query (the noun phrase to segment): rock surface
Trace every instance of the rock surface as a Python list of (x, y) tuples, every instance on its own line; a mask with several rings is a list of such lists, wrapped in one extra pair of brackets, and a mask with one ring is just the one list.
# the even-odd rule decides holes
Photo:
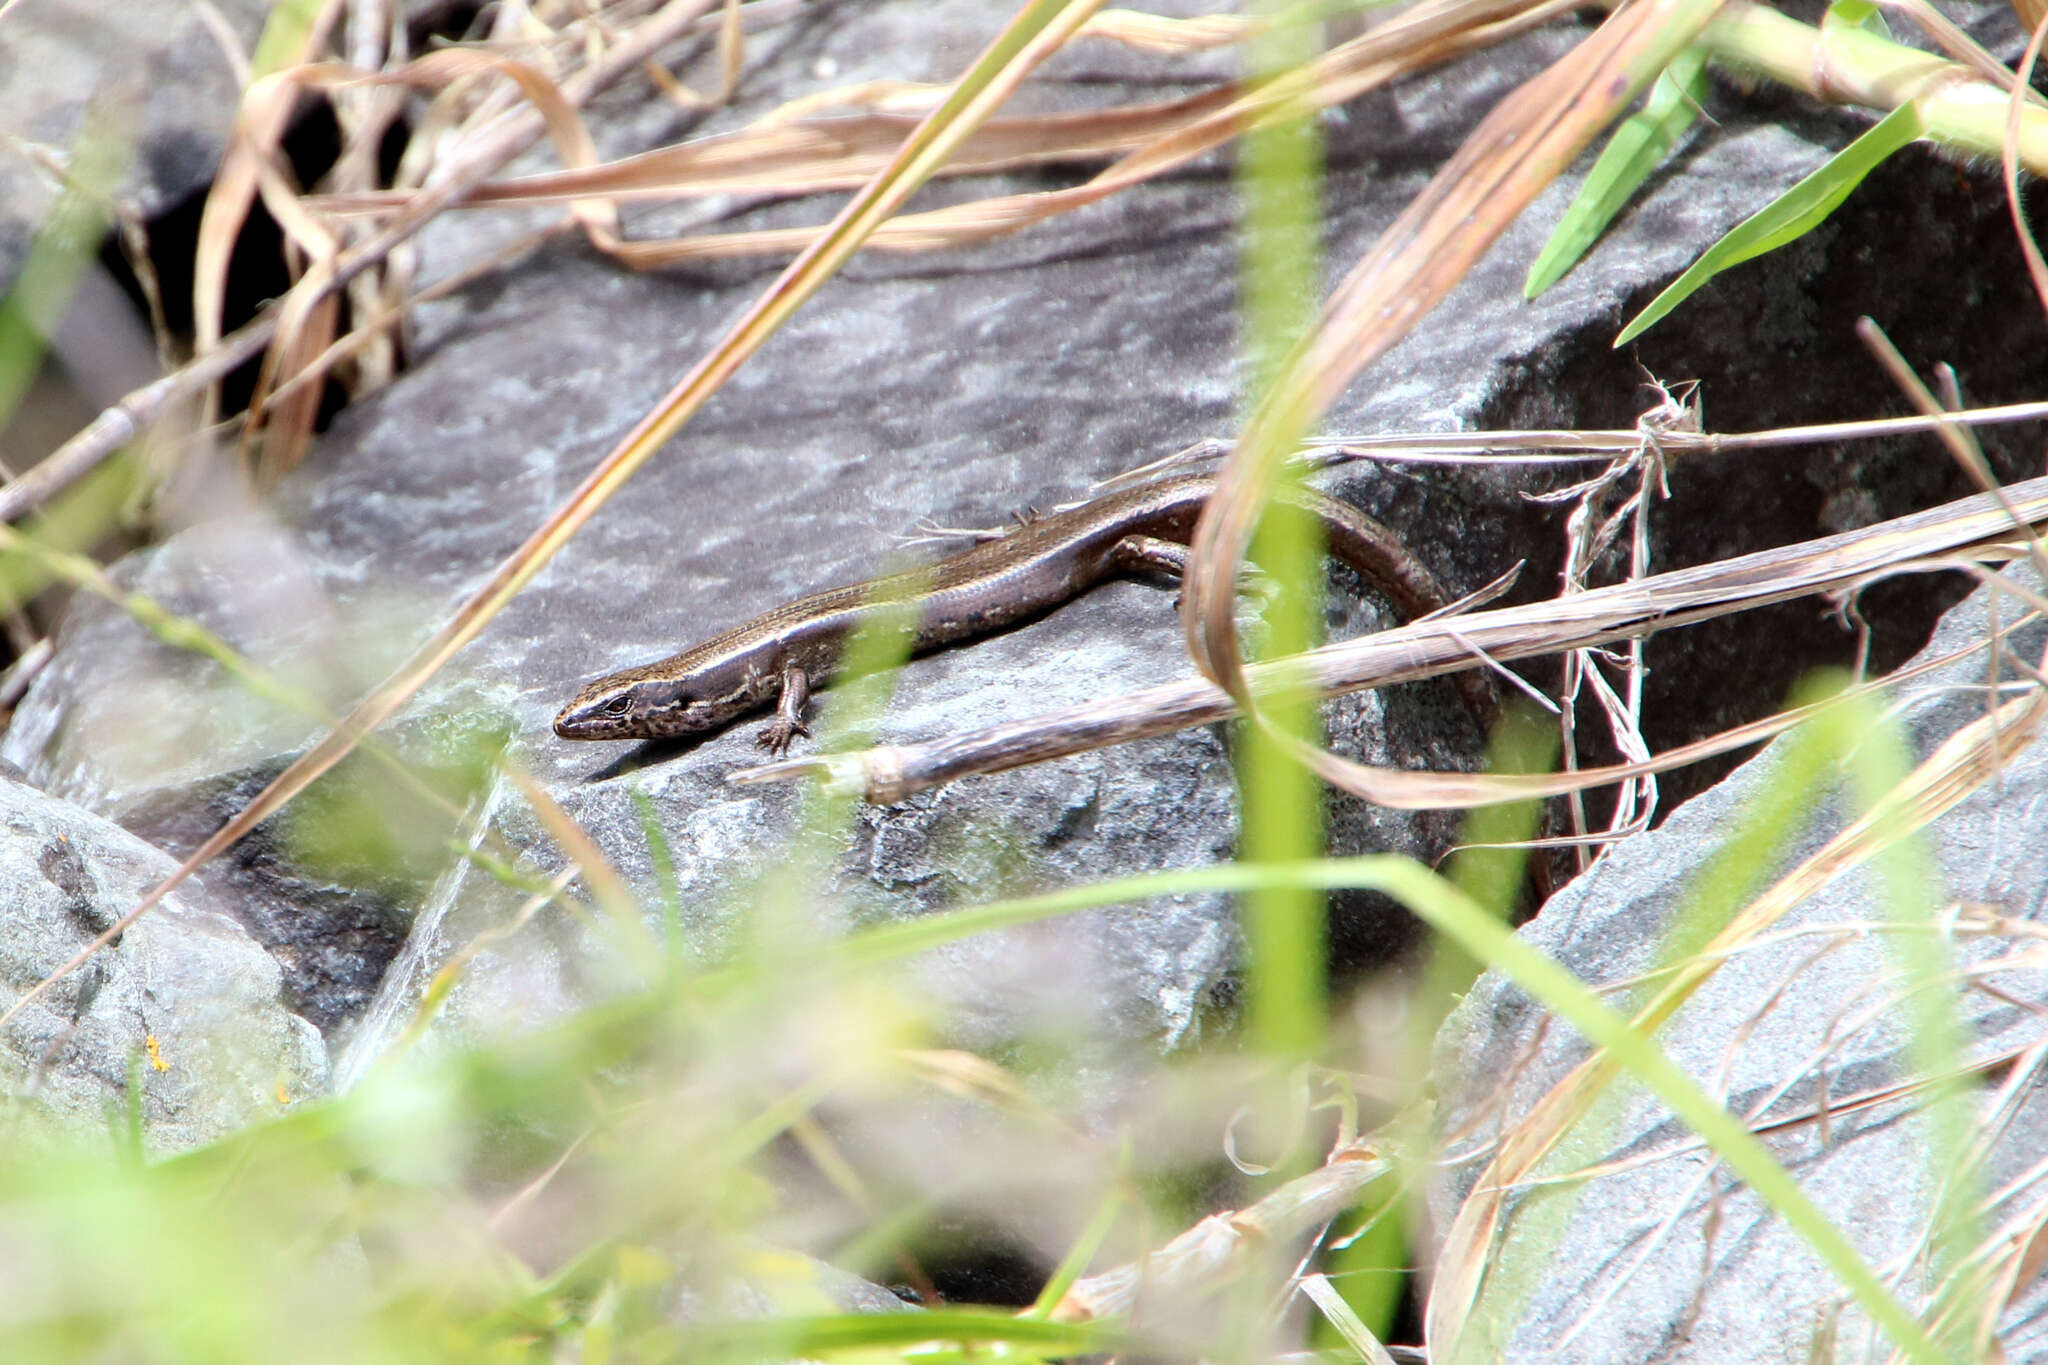
[[(124, 0), (112, 6), (93, 0), (18, 0), (0, 26), (0, 293), (11, 287), (31, 241), (56, 201), (60, 183), (48, 165), (38, 165), (31, 149), (68, 168), (81, 135), (95, 120), (124, 143), (119, 161), (126, 166), (116, 184), (96, 186), (143, 220), (157, 217), (209, 186), (235, 121), (239, 96), (234, 61), (247, 61), (274, 6), (263, 0), (212, 0), (216, 30), (199, 8), (181, 0)], [(446, 20), (449, 0), (401, 0), (402, 19), (417, 30)]]
[[(862, 257), (794, 320), (466, 652), (449, 678), (408, 713), (415, 733), (510, 731), (515, 753), (648, 900), (661, 898), (636, 791), (654, 804), (694, 932), (714, 938), (751, 869), (779, 861), (794, 795), (730, 789), (724, 775), (755, 758), (747, 724), (684, 751), (566, 744), (548, 733), (549, 716), (583, 678), (660, 655), (808, 590), (865, 576), (891, 561), (921, 522), (986, 526), (1232, 426), (1238, 397), (1233, 200), (1218, 162), (974, 250)], [(130, 579), (343, 704), (486, 576), (772, 277), (761, 261), (630, 277), (576, 245), (558, 245), (423, 312), (414, 369), (342, 416), (283, 494), (283, 526), (200, 527), (123, 569)], [(1836, 118), (1763, 126), (1736, 111), (1560, 286), (1531, 306), (1518, 302), (1520, 276), (1567, 193), (1556, 189), (1431, 320), (1339, 402), (1330, 429), (1630, 423), (1638, 402), (1635, 359), (1607, 349), (1615, 322), (1735, 221), (1811, 167), (1850, 130)], [(1226, 733), (1199, 731), (959, 786), (859, 818), (828, 887), (858, 920), (1149, 868), (1216, 861), (1236, 840)], [(1844, 319), (1922, 292), (1910, 271), (2001, 270), (2007, 229), (1993, 181), (1929, 174), (1922, 164), (1852, 199), (1847, 225), (1713, 288), (1642, 343), (1640, 358), (1665, 378), (1703, 377), (1716, 425), (1737, 427), (1871, 412), (1888, 393), (1852, 350)], [(24, 705), (0, 756), (176, 850), (284, 764), (308, 732), (90, 601), (73, 611), (57, 661)], [(277, 825), (222, 869), (219, 886), (285, 957), (292, 999), (324, 1028), (352, 1027), (344, 1079), (376, 1055), (453, 952), (514, 922), (525, 892), (466, 862), (433, 876), (307, 872)], [(1231, 980), (1234, 928), (1225, 902), (1200, 898), (961, 945), (927, 971), (925, 986), (959, 1011), (959, 1040), (993, 1047), (1043, 1025), (1151, 1046), (1190, 1036)], [(905, 669), (884, 734), (931, 736), (1184, 674), (1167, 595), (1123, 584), (1009, 636)], [(1920, 446), (1685, 467), (1660, 518), (1660, 567), (1796, 539), (1962, 492)], [(1354, 260), (1494, 99), (1578, 36), (1566, 27), (1374, 96), (1326, 120), (1330, 270)], [(734, 126), (784, 99), (873, 76), (944, 79), (994, 31), (983, 5), (836, 6), (764, 41), (740, 106), (707, 127)], [(1561, 533), (1520, 476), (1384, 470), (1346, 474), (1339, 490), (1399, 527), (1455, 587), (1471, 588), (1525, 557), (1524, 595), (1547, 591)], [(1687, 631), (1657, 658), (1655, 740), (1768, 706), (1805, 663), (1853, 648), (1798, 603), (1737, 626)], [(610, 967), (593, 931), (550, 910), (491, 940), (434, 1026), (446, 1042), (552, 1015), (599, 988)], [(1474, 750), (1452, 691), (1434, 683), (1339, 705), (1330, 724), (1344, 746), (1375, 761), (1455, 766)], [(2026, 382), (2040, 324), (2026, 309), (1917, 319), (1902, 345), (1955, 359), (1974, 398), (1993, 400)], [(1061, 108), (1170, 94), (1153, 60), (1091, 44), (1054, 62), (1024, 107)], [(1453, 824), (1339, 805), (1331, 820), (1337, 850), (1439, 850)], [(560, 860), (522, 801), (502, 782), (475, 796), (474, 809), (543, 872)], [(1339, 916), (1339, 954), (1382, 960), (1408, 937), (1401, 917), (1362, 905)], [(422, 240), (430, 276), (461, 268), (504, 229), (456, 215)], [(1934, 608), (1916, 597), (1879, 616), (1878, 663), (1915, 645)], [(1068, 183), (1051, 172), (934, 187), (930, 202)], [(1859, 253), (1877, 224), (1921, 242), (1875, 279)], [(645, 104), (600, 116), (602, 144), (661, 133)], [(738, 227), (821, 221), (820, 205), (795, 202), (745, 212)], [(1369, 628), (1377, 613), (1345, 607), (1332, 633)], [(1217, 71), (1215, 54), (1170, 71)]]
[[(153, 1155), (203, 1144), (325, 1091), (328, 1056), (318, 1032), (283, 1007), (279, 966), (217, 902), (203, 882), (191, 881), (14, 1019), (0, 1036), (0, 1081), (9, 1138), (35, 1141), (56, 1125), (75, 1133), (100, 1131), (118, 1145), (132, 1138)], [(5, 778), (0, 778), (0, 998), (8, 1006), (126, 913), (145, 889), (172, 870), (173, 860), (107, 820)]]
[[(1625, 1168), (1521, 1198), (1509, 1218), (1494, 1285), (1475, 1314), (1506, 1358), (1576, 1362), (1652, 1359), (1689, 1362), (1887, 1358), (1888, 1346), (1871, 1348), (1863, 1318), (1813, 1252), (1727, 1171), (1690, 1143), (1688, 1130), (1639, 1088), (1588, 1120), (1599, 1135), (1572, 1145), (1554, 1169), (1619, 1159)], [(1862, 865), (1826, 883), (1756, 944), (1734, 956), (1659, 1036), (1665, 1051), (1737, 1114), (1768, 1123), (1925, 1073), (1911, 1059), (1903, 960), (1929, 961), (1925, 935), (1883, 932), (1899, 893)], [(2038, 1045), (2048, 992), (2029, 954), (2048, 895), (2048, 850), (2038, 814), (2048, 796), (2048, 743), (2036, 741), (1924, 833), (1928, 877), (1903, 887), (1920, 915), (2009, 918), (1983, 932), (1945, 934), (1941, 949), (1971, 974), (1964, 990), (1950, 977), (1943, 1006), (1962, 1026), (1965, 1057), (1975, 1061)], [(1771, 796), (1782, 769), (1783, 739), (1650, 833), (1619, 843), (1548, 905), (1521, 935), (1593, 986), (1629, 981), (1662, 961), (1677, 915), (1699, 891), (1729, 833)], [(1937, 1182), (1955, 1178), (1959, 1154), (1932, 1144), (1925, 1115), (1888, 1103), (1790, 1127), (1766, 1139), (1806, 1192), (1916, 1312), (1935, 1279), (1917, 1256)], [(1447, 1022), (1438, 1039), (1439, 1129), (1468, 1150), (1513, 1122), (1585, 1055), (1584, 1041), (1496, 974), (1486, 975)], [(2048, 1099), (2023, 1060), (2019, 1077), (1997, 1071), (1972, 1088), (1965, 1150), (1984, 1161), (1974, 1190), (2004, 1192), (1962, 1252), (2039, 1203), (2038, 1185), (2008, 1187), (2048, 1146)], [(1981, 652), (1905, 687), (1899, 714), (1916, 760), (1987, 709)], [(2039, 1359), (2048, 1351), (2048, 1296), (2038, 1278), (2021, 1283), (1996, 1322), (2006, 1360)], [(1811, 854), (1847, 823), (1841, 795), (1816, 794), (1772, 866), (1781, 873)], [(1936, 659), (1984, 641), (1991, 625), (1983, 591), (1944, 618), (1925, 655)], [(1434, 1214), (1445, 1229), (1479, 1171), (1467, 1163), (1434, 1198)], [(2009, 656), (2038, 664), (2048, 632), (2037, 622), (2006, 637)], [(1996, 608), (2006, 628), (2026, 609), (2009, 595)], [(1965, 1295), (1973, 1322), (1984, 1299)]]
[[(238, 91), (228, 57), (196, 8), (176, 0), (124, 0), (113, 23), (107, 6), (88, 0), (24, 0), (0, 27), (0, 131), (67, 159), (96, 104), (114, 132), (133, 138), (129, 169), (113, 192), (144, 216), (157, 215), (210, 182), (234, 117)], [(17, 145), (0, 150), (0, 286), (11, 284), (36, 230), (56, 201), (57, 183)], [(260, 31), (267, 8), (260, 0), (225, 0), (217, 9), (245, 53)]]

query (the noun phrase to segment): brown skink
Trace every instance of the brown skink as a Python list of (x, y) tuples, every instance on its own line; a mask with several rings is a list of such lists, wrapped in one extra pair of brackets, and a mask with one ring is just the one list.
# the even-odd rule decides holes
[[(806, 596), (660, 661), (611, 673), (584, 686), (554, 720), (554, 731), (563, 738), (597, 740), (662, 738), (707, 732), (775, 701), (778, 715), (758, 735), (760, 745), (780, 754), (805, 729), (802, 715), (813, 683), (831, 676), (848, 636), (885, 603), (908, 601), (917, 607), (910, 652), (919, 654), (997, 632), (1048, 612), (1112, 576), (1146, 570), (1180, 573), (1197, 520), (1214, 488), (1213, 478), (1200, 474), (1144, 484), (1026, 522), (1013, 530), (926, 566)], [(1329, 554), (1352, 565), (1409, 620), (1444, 607), (1449, 599), (1443, 588), (1386, 527), (1349, 505), (1311, 490), (1296, 490), (1284, 496), (1322, 522)], [(1482, 678), (1466, 673), (1467, 699), (1485, 723), (1491, 692)]]

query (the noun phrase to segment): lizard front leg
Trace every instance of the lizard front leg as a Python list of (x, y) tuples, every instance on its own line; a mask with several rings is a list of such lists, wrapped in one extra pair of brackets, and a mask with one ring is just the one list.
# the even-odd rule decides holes
[(810, 692), (810, 681), (807, 673), (801, 665), (791, 662), (783, 667), (776, 718), (760, 730), (756, 737), (757, 744), (778, 756), (786, 752), (794, 737), (811, 735), (802, 717)]

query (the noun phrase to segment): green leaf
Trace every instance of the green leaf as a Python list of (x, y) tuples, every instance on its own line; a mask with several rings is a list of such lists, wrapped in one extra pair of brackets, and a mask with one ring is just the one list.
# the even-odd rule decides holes
[(1704, 85), (1705, 51), (1694, 46), (1682, 50), (1658, 77), (1641, 112), (1620, 123), (1575, 198), (1527, 274), (1524, 298), (1535, 298), (1568, 273), (1652, 173), (1662, 163), (1696, 119)]
[(1834, 0), (1822, 17), (1821, 26), (1824, 32), (1842, 28), (1860, 29), (1890, 39), (1891, 33), (1875, 0)]
[(1867, 175), (1892, 154), (1925, 134), (1925, 123), (1916, 105), (1910, 102), (1897, 109), (1769, 205), (1730, 231), (1623, 329), (1614, 344), (1617, 348), (1635, 338), (1720, 272), (1797, 239), (1826, 219)]

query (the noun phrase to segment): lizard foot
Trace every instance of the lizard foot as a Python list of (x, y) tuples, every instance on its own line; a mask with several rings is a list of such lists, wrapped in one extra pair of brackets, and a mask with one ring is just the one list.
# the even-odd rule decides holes
[(786, 753), (794, 738), (798, 736), (809, 737), (810, 733), (807, 727), (801, 723), (778, 718), (761, 728), (756, 737), (756, 744), (778, 757)]

